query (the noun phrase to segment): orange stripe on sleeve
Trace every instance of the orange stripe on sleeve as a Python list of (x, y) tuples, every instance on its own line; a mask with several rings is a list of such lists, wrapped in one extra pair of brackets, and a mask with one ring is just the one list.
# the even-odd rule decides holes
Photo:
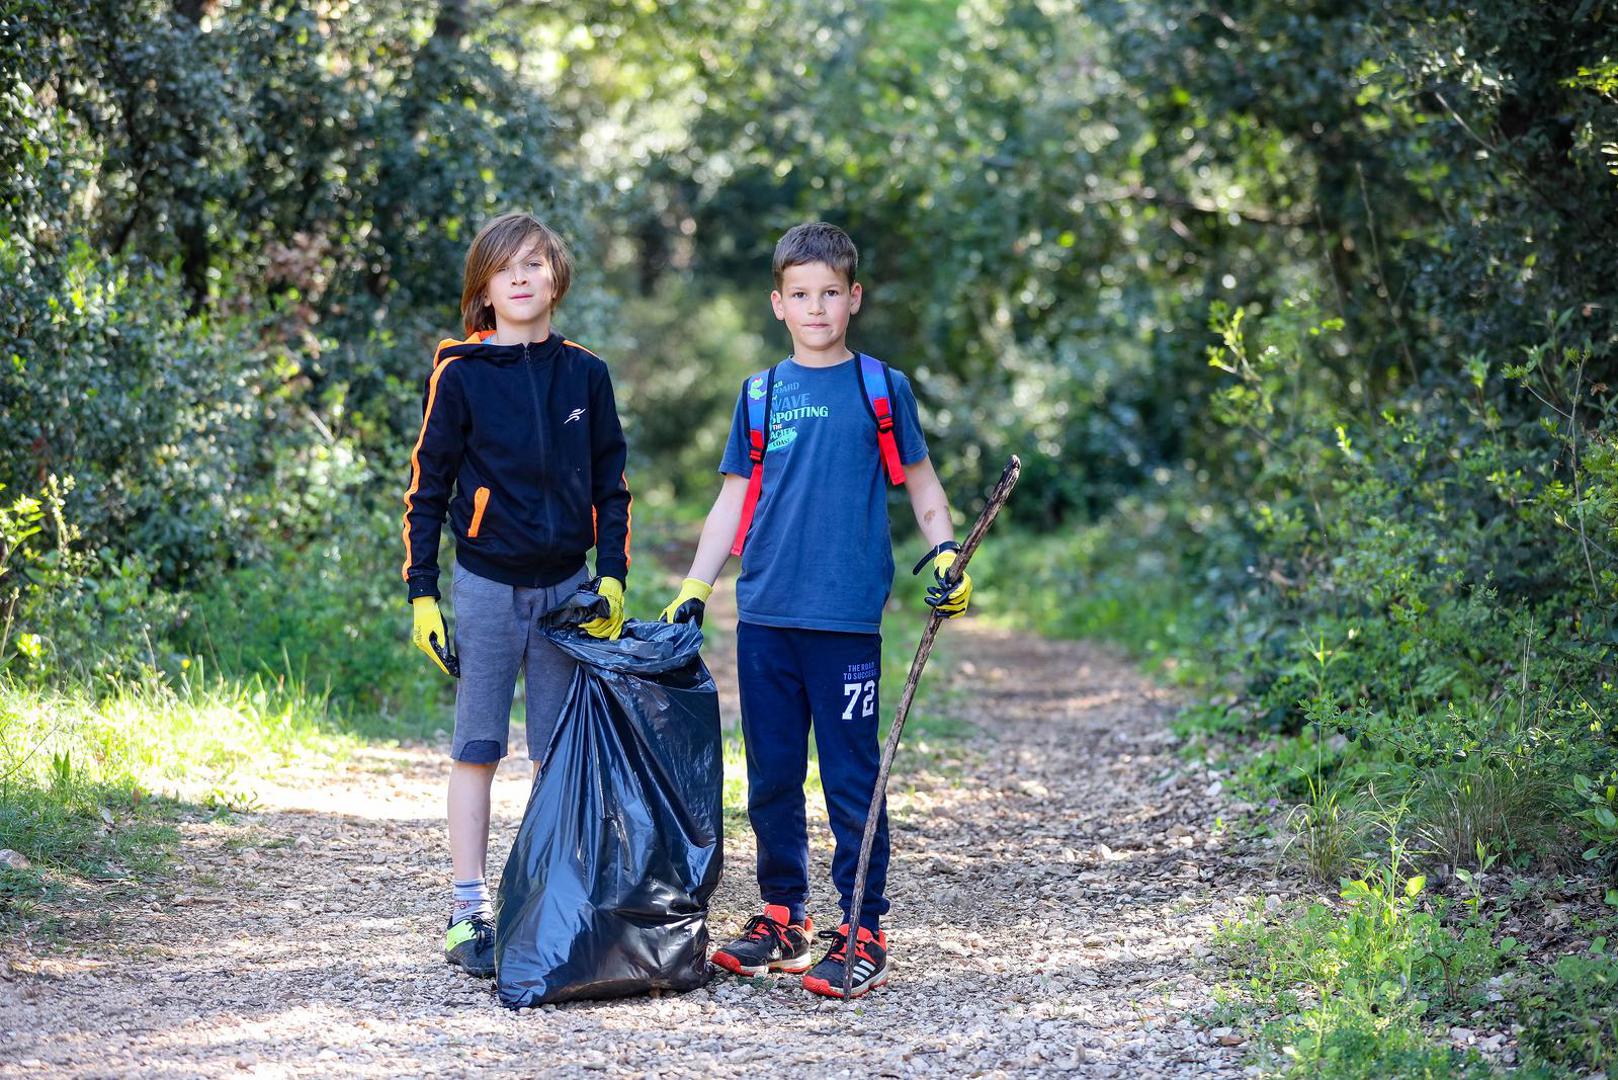
[(621, 479), (625, 492), (629, 497), (626, 506), (626, 534), (624, 544), (624, 552), (626, 571), (632, 562), (631, 551), (632, 534), (633, 498), (627, 482), (627, 473), (621, 473)]
[(428, 396), (420, 432), (411, 453), (411, 482), (404, 497), (406, 509), (404, 514), (402, 536), (405, 549), (405, 557), (401, 572), (402, 578), (407, 582), (413, 553), (410, 544), (410, 516), (413, 511), (413, 497), (419, 488), (420, 476), (419, 451), (424, 442), (433, 407), (440, 378), (456, 358), (452, 357), (441, 364), (437, 362), (437, 356), (446, 345), (458, 343), (451, 340), (441, 344), (435, 356), (435, 367), (429, 380)]

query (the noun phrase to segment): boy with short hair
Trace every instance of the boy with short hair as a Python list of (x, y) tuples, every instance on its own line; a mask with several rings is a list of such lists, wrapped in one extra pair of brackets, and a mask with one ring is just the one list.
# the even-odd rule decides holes
[[(596, 548), (597, 591), (608, 601), (608, 613), (580, 627), (595, 637), (616, 639), (622, 628), (624, 584), (629, 566), (630, 496), (624, 474), (626, 448), (607, 367), (595, 354), (553, 331), (550, 320), (572, 281), (572, 260), (561, 237), (530, 214), (513, 211), (487, 222), (472, 242), (465, 261), (462, 304), (466, 339), (441, 341), (425, 388), (422, 427), (411, 456), (411, 481), (405, 496), (403, 575), (413, 611), (412, 641), (446, 674), (458, 674), (447, 813), (454, 889), (445, 941), (446, 962), (481, 978), (494, 975), (492, 905), (485, 877), (492, 781), (506, 746), (517, 673), (525, 674), (528, 750), (536, 775), (576, 664), (539, 631), (538, 620), (586, 584), (585, 553)], [(451, 653), (439, 607), (437, 548), (446, 515), (456, 538), (455, 649)]]
[[(945, 596), (942, 576), (957, 556), (948, 502), (931, 465), (908, 378), (845, 345), (849, 319), (861, 307), (856, 248), (846, 232), (818, 221), (789, 229), (774, 249), (772, 307), (792, 337), (792, 356), (744, 382), (720, 469), (723, 487), (706, 520), (695, 558), (677, 597), (660, 615), (666, 621), (699, 620), (728, 554), (739, 554), (737, 651), (750, 821), (756, 836), (763, 911), (748, 920), (739, 938), (716, 951), (712, 962), (737, 974), (803, 973), (806, 990), (841, 998), (855, 867), (879, 766), (880, 621), (894, 573), (885, 482), (904, 482), (921, 532), (932, 549), (915, 571), (932, 562), (937, 580), (926, 601), (950, 617), (965, 611), (973, 587), (967, 575)], [(843, 926), (822, 935), (832, 946), (811, 971), (807, 833), (803, 791), (811, 726), (835, 844), (832, 872), (841, 900)], [(889, 847), (885, 809), (875, 836), (860, 926), (855, 930), (853, 997), (888, 981), (887, 938), (880, 926)]]

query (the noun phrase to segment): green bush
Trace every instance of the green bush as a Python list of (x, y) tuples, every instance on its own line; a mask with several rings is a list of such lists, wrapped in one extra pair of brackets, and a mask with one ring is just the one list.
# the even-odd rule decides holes
[[(1341, 733), (1350, 746), (1327, 763), (1329, 772), (1356, 769), (1429, 794), (1412, 804), (1441, 854), (1460, 859), (1481, 839), (1494, 850), (1556, 858), (1567, 848), (1573, 776), (1611, 769), (1616, 748), (1602, 721), (1615, 707), (1612, 652), (1604, 643), (1618, 616), (1618, 595), (1605, 580), (1618, 566), (1589, 539), (1618, 527), (1606, 501), (1601, 448), (1618, 432), (1607, 397), (1591, 399), (1584, 348), (1555, 348), (1567, 320), (1552, 325), (1550, 344), (1494, 378), (1481, 363), (1469, 367), (1470, 402), (1441, 385), (1369, 419), (1332, 402), (1329, 383), (1311, 388), (1305, 374), (1337, 330), (1298, 302), (1254, 340), (1239, 310), (1216, 316), (1222, 343), (1211, 358), (1235, 378), (1219, 399), (1220, 415), (1252, 456), (1255, 470), (1240, 510), (1227, 521), (1259, 556), (1241, 593), (1246, 625), (1221, 640), (1225, 668), (1243, 671), (1247, 698), (1238, 707), (1255, 731)], [(1515, 408), (1510, 420), (1494, 403), (1498, 393)], [(1566, 424), (1584, 401), (1577, 432)]]
[(0, 270), (12, 284), (0, 306), (0, 330), (11, 340), (9, 362), (0, 367), (0, 389), (12, 417), (0, 439), (0, 475), (25, 479), (71, 474), (75, 485), (65, 492), (67, 512), (90, 551), (109, 550), (111, 561), (137, 553), (169, 587), (230, 558), (232, 518), (257, 471), (274, 412), (258, 391), (269, 365), (245, 322), (191, 318), (180, 290), (140, 256), (109, 259), (81, 242), (46, 257), (8, 231), (0, 230)]
[(23, 495), (0, 507), (0, 673), (38, 686), (53, 680), (81, 682), (97, 676), (136, 677), (161, 669), (174, 659), (168, 638), (178, 622), (179, 598), (154, 586), (151, 564), (137, 553), (117, 557), (109, 550), (87, 551), (77, 525), (67, 519), (65, 496), (73, 490), (73, 480), (50, 476), (37, 496)]
[[(397, 537), (397, 516), (379, 511), (363, 514), (303, 549), (283, 549), (273, 560), (226, 573), (187, 598), (182, 625), (173, 637), (174, 648), (201, 660), (215, 672), (235, 680), (290, 677), (316, 691), (329, 704), (329, 722), (369, 736), (394, 739), (427, 737), (447, 723), (454, 686), (409, 643), (410, 613), (398, 568), (403, 546), (381, 544), (379, 538)], [(446, 614), (453, 621), (445, 573)]]
[[(381, 738), (423, 737), (443, 726), (454, 686), (408, 642), (410, 614), (401, 572), (404, 473), (378, 468), (374, 460), (343, 440), (280, 448), (261, 488), (241, 508), (247, 532), (267, 540), (244, 553), (243, 562), (185, 594), (168, 643), (173, 653), (202, 660), (216, 675), (238, 681), (291, 678), (321, 694), (330, 722)], [(440, 555), (446, 604), (453, 543), (446, 532)]]

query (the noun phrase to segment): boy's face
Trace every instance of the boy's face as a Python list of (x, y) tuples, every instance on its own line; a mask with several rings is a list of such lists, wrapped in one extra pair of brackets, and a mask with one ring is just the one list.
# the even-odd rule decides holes
[(772, 307), (777, 318), (785, 322), (797, 351), (815, 353), (842, 347), (851, 316), (859, 310), (861, 301), (861, 286), (844, 280), (843, 275), (825, 263), (816, 262), (787, 267), (783, 272), (781, 287), (771, 294)]
[(529, 323), (544, 316), (550, 311), (556, 291), (553, 273), (539, 241), (535, 241), (520, 250), (494, 273), (485, 288), (485, 297), (494, 310), (497, 324), (514, 324)]

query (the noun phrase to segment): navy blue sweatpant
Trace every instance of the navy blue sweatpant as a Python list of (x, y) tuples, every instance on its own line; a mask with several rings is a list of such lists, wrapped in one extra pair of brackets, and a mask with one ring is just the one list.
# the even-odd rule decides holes
[[(808, 739), (812, 726), (817, 746), (820, 774), (835, 844), (832, 870), (846, 923), (854, 886), (856, 862), (879, 766), (877, 733), (880, 714), (878, 698), (881, 663), (881, 635), (770, 627), (740, 622), (737, 631), (738, 679), (748, 775), (748, 810), (758, 849), (757, 875), (764, 903), (786, 905), (800, 919), (808, 897), (808, 845), (803, 786), (807, 775)], [(889, 857), (888, 825), (884, 806), (874, 840), (860, 922), (874, 931), (889, 905), (883, 893)]]

